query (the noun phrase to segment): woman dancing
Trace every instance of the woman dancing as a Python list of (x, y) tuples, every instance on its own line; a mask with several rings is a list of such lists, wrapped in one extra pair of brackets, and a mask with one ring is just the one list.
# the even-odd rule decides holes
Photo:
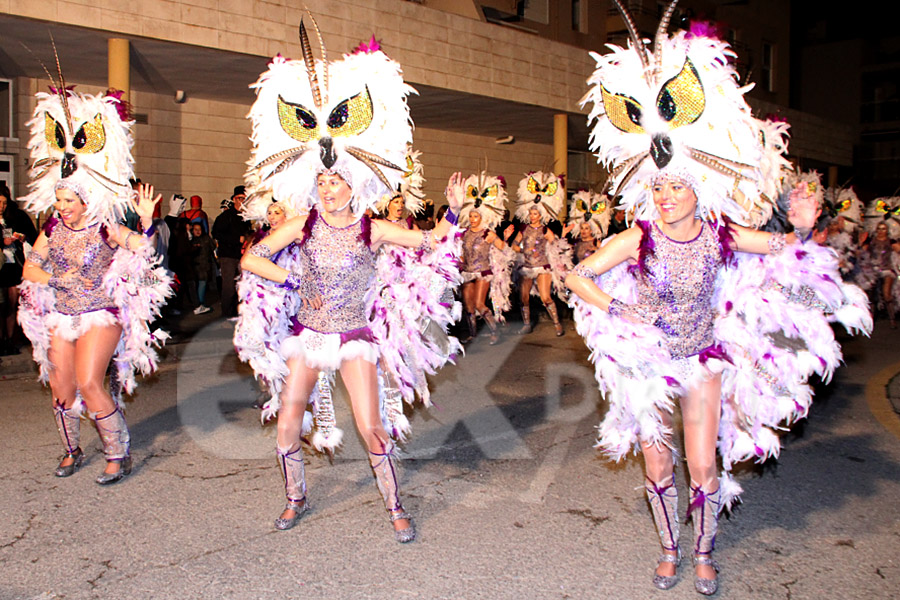
[[(609, 392), (610, 409), (601, 426), (598, 446), (619, 460), (631, 450), (644, 452), (646, 490), (663, 550), (652, 583), (661, 590), (675, 586), (681, 554), (672, 437), (674, 398), (680, 402), (689, 475), (696, 591), (709, 596), (718, 590), (718, 564), (712, 559), (719, 513), (741, 490), (729, 474), (732, 463), (753, 458), (761, 461), (778, 454), (780, 444), (773, 430), (806, 415), (812, 396), (805, 379), (814, 371), (827, 378), (841, 360), (828, 321), (837, 319), (850, 328), (871, 329), (871, 320), (861, 290), (841, 283), (833, 253), (807, 241), (820, 208), (804, 185), (793, 191), (788, 216), (796, 231), (787, 235), (764, 233), (731, 222), (764, 222), (772, 210), (759, 190), (764, 184), (725, 167), (760, 161), (758, 126), (746, 110), (729, 61), (727, 44), (694, 30), (669, 37), (665, 32), (673, 1), (657, 33), (653, 55), (647, 52), (628, 21), (633, 46), (600, 57), (587, 99), (594, 102), (594, 141), (602, 159), (610, 162), (625, 209), (635, 213), (638, 225), (621, 233), (578, 266), (568, 278), (578, 328), (591, 350), (602, 392)], [(641, 114), (638, 101), (651, 108), (641, 120), (628, 117)], [(717, 444), (725, 472), (717, 479)], [(708, 136), (716, 124), (723, 139)], [(782, 332), (789, 343), (778, 342), (773, 332)], [(706, 147), (718, 147), (716, 157)]]
[[(244, 215), (253, 219), (260, 199), (273, 192), (300, 212), (252, 248), (241, 261), (245, 271), (278, 285), (258, 285), (259, 293), (242, 295), (245, 300), (263, 302), (261, 313), (268, 322), (258, 329), (272, 332), (263, 346), (280, 351), (259, 353), (248, 343), (247, 328), (240, 323), (234, 338), (242, 358), (249, 360), (274, 395), (263, 414), (277, 413), (277, 454), (285, 484), (286, 507), (274, 524), (279, 529), (291, 529), (308, 509), (301, 437), (306, 425), (308, 403), (321, 371), (339, 371), (349, 393), (355, 424), (368, 451), (371, 466), (399, 543), (414, 541), (416, 534), (413, 522), (401, 503), (392, 441), (380, 403), (378, 367), (386, 371), (402, 388), (403, 397), (414, 393), (415, 375), (393, 369), (397, 360), (417, 358), (419, 349), (430, 352), (430, 367), (437, 367), (450, 357), (418, 343), (418, 315), (407, 312), (408, 332), (398, 323), (403, 341), (390, 340), (395, 328), (383, 326), (390, 308), (380, 288), (376, 288), (377, 250), (388, 243), (417, 250), (422, 264), (427, 266), (439, 240), (451, 234), (462, 202), (461, 177), (455, 173), (448, 187), (449, 213), (431, 232), (414, 231), (386, 221), (369, 219), (365, 214), (387, 190), (394, 189), (411, 132), (405, 97), (410, 88), (403, 83), (398, 64), (373, 47), (329, 63), (324, 60), (315, 62), (307, 51), (302, 62), (275, 58), (257, 84), (258, 98), (251, 111), (254, 127), (253, 165), (246, 176), (251, 197)], [(428, 315), (441, 328), (452, 320), (448, 309), (435, 300)], [(405, 280), (406, 294), (421, 303), (429, 292)], [(305, 27), (301, 23), (301, 44), (309, 50)], [(452, 254), (434, 259), (452, 265)], [(319, 80), (315, 73), (327, 70), (331, 76)], [(241, 318), (249, 317), (247, 304), (241, 308)], [(310, 130), (309, 123), (323, 123), (323, 128)]]
[[(39, 93), (34, 119), (30, 122), (32, 135), (31, 193), (25, 198), (27, 209), (37, 215), (53, 205), (57, 214), (47, 222), (25, 264), (22, 303), (18, 318), (32, 343), (43, 381), (49, 380), (58, 430), (66, 452), (55, 473), (61, 478), (74, 474), (86, 457), (80, 445), (80, 418), (84, 406), (98, 428), (107, 465), (96, 481), (102, 485), (118, 482), (131, 472), (130, 439), (121, 404), (121, 392), (134, 390), (134, 370), (147, 374), (156, 368), (155, 347), (167, 337), (163, 332), (150, 332), (146, 324), (156, 316), (170, 291), (170, 281), (154, 253), (152, 220), (155, 205), (162, 196), (153, 197), (153, 186), (140, 185), (134, 204), (128, 179), (133, 175), (130, 126), (133, 122), (120, 116), (121, 102), (112, 97), (97, 97), (66, 91), (63, 84), (54, 95)], [(146, 237), (116, 223), (132, 204), (145, 229)], [(104, 377), (113, 360), (109, 391), (104, 388)]]

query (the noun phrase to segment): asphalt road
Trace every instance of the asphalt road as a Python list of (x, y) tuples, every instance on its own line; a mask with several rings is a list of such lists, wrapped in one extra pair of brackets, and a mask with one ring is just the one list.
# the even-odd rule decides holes
[[(128, 408), (136, 470), (125, 482), (103, 489), (92, 481), (104, 466), (96, 433), (83, 423), (83, 445), (90, 458), (82, 470), (66, 480), (52, 474), (61, 451), (50, 408), (49, 391), (35, 382), (35, 374), (5, 358), (0, 385), (0, 427), (4, 450), (0, 468), (0, 599), (138, 598), (142, 599), (401, 598), (696, 598), (691, 571), (668, 593), (656, 590), (649, 584), (659, 549), (643, 491), (640, 457), (611, 465), (591, 448), (604, 406), (597, 393), (583, 342), (571, 329), (559, 339), (545, 321), (529, 336), (506, 335), (498, 347), (478, 338), (456, 365), (433, 378), (435, 408), (413, 414), (413, 435), (401, 467), (405, 505), (415, 516), (420, 539), (404, 547), (396, 543), (343, 399), (336, 401), (346, 443), (334, 460), (308, 454), (307, 478), (313, 510), (290, 532), (275, 531), (272, 522), (283, 506), (281, 479), (274, 460), (274, 427), (260, 427), (252, 378), (230, 349), (230, 323), (213, 320), (188, 342), (171, 346), (159, 374), (143, 382)], [(719, 598), (759, 599), (900, 598), (900, 438), (900, 417), (885, 408), (885, 385), (900, 369), (900, 350), (895, 333), (879, 322), (872, 339), (844, 339), (846, 363), (829, 386), (822, 386), (808, 420), (788, 431), (780, 460), (739, 470), (744, 502), (720, 526), (716, 557), (722, 565)], [(684, 470), (677, 475), (683, 498), (687, 497)], [(691, 527), (682, 527), (685, 546)]]

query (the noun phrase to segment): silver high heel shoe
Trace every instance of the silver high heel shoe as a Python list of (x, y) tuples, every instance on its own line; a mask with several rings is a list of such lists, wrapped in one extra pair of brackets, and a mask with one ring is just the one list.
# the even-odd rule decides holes
[(109, 473), (103, 472), (96, 478), (96, 482), (101, 485), (109, 485), (117, 482), (123, 479), (131, 473), (132, 469), (132, 460), (130, 456), (127, 456), (121, 459), (110, 459), (106, 462), (119, 462), (119, 470), (113, 473)]
[(306, 513), (310, 510), (310, 507), (304, 497), (304, 499), (298, 502), (290, 500), (286, 503), (285, 510), (294, 510), (294, 517), (286, 518), (279, 517), (274, 520), (275, 528), (279, 530), (287, 530), (293, 528), (303, 516)]
[[(55, 471), (55, 476), (60, 477), (66, 477), (70, 476), (82, 466), (84, 459), (84, 454), (80, 447), (71, 452), (67, 452), (62, 458), (60, 463)], [(73, 459), (73, 462), (67, 465), (63, 465), (62, 462), (69, 458)]]
[(670, 576), (666, 576), (655, 574), (652, 581), (654, 586), (662, 590), (667, 590), (673, 587), (679, 580), (678, 570), (682, 557), (680, 549), (678, 547), (676, 556), (665, 553), (661, 554), (658, 561), (658, 565), (664, 563), (670, 563), (675, 565), (675, 572)]
[(414, 541), (416, 538), (416, 531), (411, 515), (401, 508), (401, 512), (395, 512), (391, 511), (390, 519), (392, 524), (396, 521), (403, 519), (409, 520), (409, 525), (407, 528), (400, 530), (395, 530), (395, 538), (400, 543), (408, 543)]
[[(709, 596), (716, 594), (718, 587), (718, 578), (709, 579), (698, 577), (695, 577), (695, 590), (701, 594)], [(719, 574), (720, 568), (717, 562), (709, 556), (701, 555), (693, 555), (693, 563), (694, 567), (701, 565), (707, 565), (712, 567)]]

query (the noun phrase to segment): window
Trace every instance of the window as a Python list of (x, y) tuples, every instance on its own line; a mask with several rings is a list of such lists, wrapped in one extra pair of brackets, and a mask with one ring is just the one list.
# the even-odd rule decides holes
[(14, 173), (15, 157), (11, 155), (0, 154), (0, 182), (5, 182), (12, 194), (12, 199), (16, 198), (14, 180)]
[(763, 42), (762, 47), (762, 84), (767, 92), (775, 92), (775, 79), (776, 75), (775, 62), (776, 45), (768, 42)]
[(572, 8), (571, 12), (572, 22), (572, 30), (583, 33), (588, 33), (588, 27), (586, 11), (588, 2), (585, 0), (572, 0)]
[(10, 138), (14, 137), (13, 126), (13, 82), (9, 79), (0, 79), (0, 138)]

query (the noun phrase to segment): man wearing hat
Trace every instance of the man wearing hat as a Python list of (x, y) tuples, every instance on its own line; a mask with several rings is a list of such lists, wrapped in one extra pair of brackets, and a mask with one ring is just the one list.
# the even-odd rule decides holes
[(232, 204), (217, 217), (214, 223), (212, 234), (218, 245), (218, 256), (222, 279), (221, 301), (222, 315), (227, 318), (237, 316), (236, 279), (240, 271), (239, 265), (243, 242), (251, 232), (250, 224), (242, 219), (241, 213), (242, 205), (246, 197), (244, 185), (237, 185), (231, 198)]

